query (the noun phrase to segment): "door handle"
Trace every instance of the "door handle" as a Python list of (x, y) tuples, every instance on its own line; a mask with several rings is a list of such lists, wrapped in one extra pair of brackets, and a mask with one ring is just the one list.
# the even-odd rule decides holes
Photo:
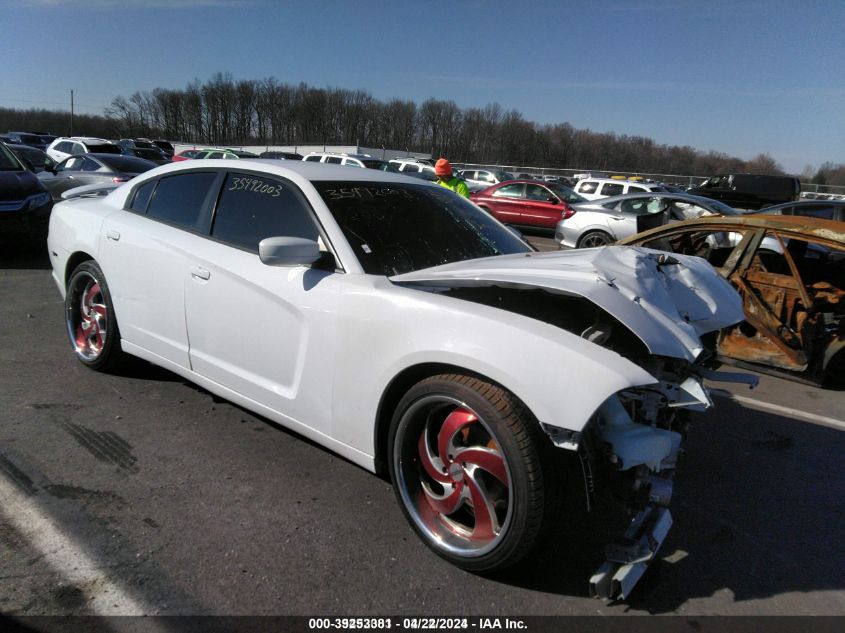
[(117, 230), (110, 229), (106, 231), (106, 238), (114, 241), (118, 241), (120, 238), (120, 234)]
[(208, 280), (210, 277), (210, 271), (201, 267), (195, 266), (191, 266), (191, 276), (197, 279), (204, 280)]

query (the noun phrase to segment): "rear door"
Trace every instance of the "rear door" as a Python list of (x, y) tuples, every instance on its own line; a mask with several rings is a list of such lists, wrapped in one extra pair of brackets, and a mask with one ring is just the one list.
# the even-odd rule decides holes
[(108, 281), (124, 344), (134, 345), (166, 361), (182, 367), (189, 367), (187, 333), (185, 319), (185, 285), (190, 278), (191, 254), (201, 236), (207, 232), (211, 210), (220, 187), (221, 172), (211, 170), (185, 172), (147, 182), (135, 189), (129, 200), (127, 209), (110, 215), (104, 220), (100, 244), (100, 259), (105, 276)]
[(523, 208), (525, 204), (525, 183), (513, 183), (501, 186), (494, 190), (490, 196), (485, 202), (489, 207), (494, 216), (501, 222), (511, 224), (520, 224), (522, 220)]

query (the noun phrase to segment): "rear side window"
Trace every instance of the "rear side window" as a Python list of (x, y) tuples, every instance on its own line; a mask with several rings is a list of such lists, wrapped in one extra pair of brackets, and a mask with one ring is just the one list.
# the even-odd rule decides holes
[(601, 195), (610, 197), (622, 194), (624, 189), (624, 184), (609, 183), (605, 183), (602, 188)]
[(154, 190), (157, 181), (153, 180), (142, 185), (135, 190), (129, 209), (142, 214), (146, 213), (147, 206)]
[(342, 158), (333, 156), (328, 156), (330, 157), (327, 157), (325, 162), (331, 164), (341, 164), (342, 160)]
[[(642, 187), (631, 185), (629, 185), (628, 193), (637, 192), (645, 192), (649, 190), (647, 189)], [(658, 188), (653, 189), (657, 191), (661, 190)]]
[(304, 158), (305, 161), (310, 162), (320, 162), (320, 156), (308, 156)]
[(598, 184), (594, 182), (588, 182), (584, 181), (584, 182), (579, 183), (577, 191), (583, 194), (590, 194), (595, 192), (597, 188)]
[(254, 252), (258, 252), (258, 243), (266, 237), (287, 236), (318, 240), (318, 230), (303, 195), (291, 184), (271, 178), (241, 173), (232, 173), (227, 176), (212, 228), (212, 237)]
[(181, 227), (195, 230), (199, 229), (198, 222), (204, 202), (217, 176), (214, 172), (200, 172), (183, 174), (162, 178), (159, 182), (148, 208), (147, 215)]
[(798, 213), (800, 215), (822, 218), (831, 220), (834, 219), (834, 211), (833, 207), (810, 207), (808, 208), (799, 208)]
[(88, 152), (95, 153), (103, 153), (120, 154), (120, 147), (114, 144), (108, 143), (110, 144), (88, 144)]

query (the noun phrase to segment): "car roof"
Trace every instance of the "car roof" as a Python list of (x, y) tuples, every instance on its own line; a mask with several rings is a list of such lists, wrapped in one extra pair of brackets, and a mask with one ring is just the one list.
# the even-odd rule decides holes
[(760, 228), (774, 230), (797, 237), (811, 237), (815, 240), (845, 247), (845, 225), (840, 221), (803, 216), (792, 216), (753, 214), (754, 215), (706, 217), (678, 222), (651, 229), (619, 241), (622, 245), (642, 242), (652, 237), (658, 237), (663, 234), (690, 228), (716, 230), (723, 228), (728, 231), (744, 228), (758, 229)]
[[(293, 173), (311, 181), (333, 181), (390, 182), (418, 184), (427, 184), (427, 181), (400, 174), (378, 170), (353, 168), (347, 166), (301, 161), (279, 161), (275, 159), (243, 158), (234, 165), (232, 160), (220, 159), (207, 159), (201, 162), (185, 161), (163, 165), (155, 170), (155, 174), (171, 174), (181, 172), (223, 167), (229, 170), (255, 170), (286, 177)], [(433, 183), (431, 186), (440, 186)]]
[(109, 140), (95, 137), (74, 136), (70, 137), (66, 137), (58, 137), (51, 142), (51, 144), (58, 144), (59, 142), (70, 141), (74, 141), (86, 144), (116, 144)]
[(46, 153), (39, 148), (29, 145), (13, 143), (6, 143), (6, 147), (7, 147), (13, 150), (23, 150), (31, 152), (37, 152)]
[(605, 177), (591, 177), (583, 179), (579, 182), (589, 181), (606, 182), (621, 184), (629, 184), (639, 186), (662, 186), (662, 183), (653, 182), (637, 181), (624, 179)]
[(803, 207), (807, 208), (818, 207), (845, 206), (845, 200), (837, 199), (832, 200), (806, 199), (807, 200), (793, 201), (761, 208), (758, 213), (764, 214), (768, 212), (795, 207)]
[(632, 193), (624, 194), (591, 200), (581, 203), (576, 204), (586, 206), (592, 205), (599, 206), (614, 202), (644, 198), (665, 197), (685, 200), (691, 202), (709, 205), (713, 205), (714, 202), (719, 203), (713, 199), (691, 194), (659, 191), (643, 191)]

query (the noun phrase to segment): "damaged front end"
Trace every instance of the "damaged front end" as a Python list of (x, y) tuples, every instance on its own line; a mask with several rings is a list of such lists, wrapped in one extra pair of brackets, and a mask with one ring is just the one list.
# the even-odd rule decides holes
[(675, 469), (687, 429), (689, 411), (704, 411), (713, 405), (704, 379), (756, 385), (756, 378), (743, 374), (713, 371), (717, 332), (743, 320), (741, 300), (735, 290), (705, 261), (696, 257), (670, 256), (643, 248), (609, 247), (458, 263), (395, 277), (391, 281), (493, 307), (552, 325), (615, 353), (620, 367), (630, 362), (644, 370), (654, 381), (627, 387), (605, 398), (585, 424), (574, 423), (565, 408), (540, 423), (556, 447), (578, 455), (589, 511), (609, 497), (617, 510), (621, 506), (629, 522), (605, 549), (606, 560), (589, 581), (593, 596), (618, 599), (627, 597), (657, 553), (673, 522), (670, 511)]
[(590, 595), (614, 600), (627, 598), (657, 554), (672, 525), (672, 517), (669, 507), (672, 499), (674, 474), (688, 426), (688, 411), (706, 411), (713, 403), (703, 382), (705, 378), (756, 386), (758, 379), (749, 375), (715, 371), (673, 359), (653, 359), (649, 370), (660, 381), (653, 385), (626, 389), (610, 396), (600, 407), (581, 433), (571, 434), (545, 424), (545, 430), (558, 447), (578, 452), (589, 508), (595, 506), (599, 495), (611, 498), (617, 507), (621, 506), (631, 519), (623, 534), (605, 546), (605, 561), (590, 579)]

